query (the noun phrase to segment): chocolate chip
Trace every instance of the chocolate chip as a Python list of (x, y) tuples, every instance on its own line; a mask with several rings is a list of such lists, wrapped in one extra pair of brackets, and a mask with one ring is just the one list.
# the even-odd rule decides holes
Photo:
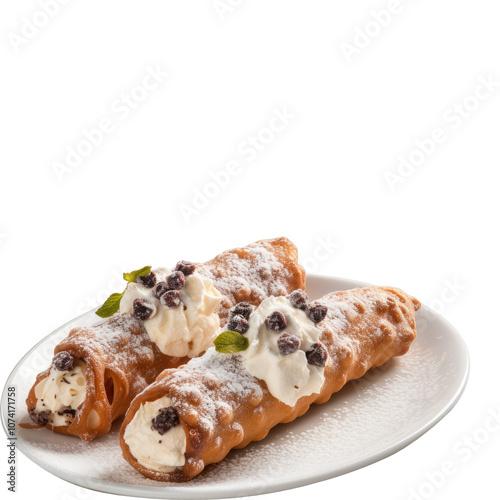
[(265, 319), (265, 325), (268, 331), (277, 333), (283, 331), (287, 326), (286, 317), (279, 311), (275, 311)]
[(166, 293), (169, 289), (168, 285), (166, 281), (161, 281), (163, 282), (158, 282), (154, 291), (154, 296), (155, 294), (156, 298), (160, 299), (162, 295)]
[(229, 321), (227, 325), (227, 329), (231, 331), (234, 331), (241, 334), (245, 334), (248, 331), (249, 327), (248, 321), (241, 315), (237, 314), (232, 317)]
[(74, 366), (74, 358), (69, 352), (63, 351), (55, 355), (53, 359), (53, 364), (57, 370), (62, 371), (69, 371), (73, 370)]
[(313, 303), (309, 308), (308, 314), (310, 319), (315, 323), (318, 323), (322, 321), (325, 317), (327, 313), (328, 309), (327, 307), (320, 304), (315, 304)]
[(183, 273), (179, 271), (175, 271), (167, 278), (167, 282), (169, 290), (178, 290), (182, 288), (184, 286), (185, 282), (185, 277)]
[(137, 278), (137, 282), (147, 288), (153, 288), (155, 285), (157, 281), (156, 274), (152, 272), (144, 276), (140, 276)]
[(183, 273), (186, 277), (194, 273), (196, 267), (194, 263), (188, 261), (182, 260), (178, 262), (176, 266), (175, 271), (179, 271)]
[(282, 355), (286, 355), (291, 354), (297, 351), (300, 346), (300, 342), (299, 338), (294, 335), (289, 334), (284, 332), (279, 338), (277, 342), (278, 348)]
[(176, 308), (181, 304), (181, 296), (179, 291), (177, 290), (169, 290), (161, 296), (160, 300), (161, 304), (167, 308), (171, 309)]
[(287, 297), (293, 307), (301, 310), (306, 311), (308, 307), (309, 299), (307, 294), (303, 289), (299, 289), (294, 291)]
[(245, 302), (241, 302), (236, 305), (231, 309), (229, 314), (230, 318), (237, 315), (243, 316), (247, 321), (249, 319), (251, 314), (253, 311), (253, 306)]
[(306, 357), (308, 362), (309, 363), (316, 366), (323, 367), (325, 366), (328, 355), (326, 348), (320, 343), (314, 343), (306, 353)]
[(135, 299), (133, 303), (133, 313), (134, 317), (144, 321), (149, 319), (155, 314), (156, 310), (153, 304), (144, 299)]
[(37, 413), (35, 408), (29, 410), (29, 415), (33, 422), (38, 425), (40, 426), (44, 426), (48, 423), (51, 412), (50, 410), (40, 411), (42, 412)]
[(58, 413), (59, 415), (63, 415), (65, 414), (70, 415), (74, 418), (76, 414), (76, 409), (72, 409), (72, 408), (68, 406), (69, 407), (65, 407), (59, 412)]
[(161, 408), (159, 415), (152, 419), (152, 430), (156, 430), (160, 435), (164, 435), (167, 431), (176, 426), (180, 423), (176, 410), (173, 407)]

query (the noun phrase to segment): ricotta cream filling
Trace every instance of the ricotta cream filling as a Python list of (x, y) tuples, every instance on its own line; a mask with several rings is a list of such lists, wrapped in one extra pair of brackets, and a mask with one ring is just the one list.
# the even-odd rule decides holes
[(124, 439), (129, 447), (131, 452), (141, 465), (159, 472), (171, 472), (185, 464), (186, 436), (182, 426), (178, 425), (170, 429), (163, 435), (152, 428), (152, 420), (159, 415), (161, 409), (172, 406), (172, 401), (166, 396), (155, 401), (142, 404), (125, 430)]
[(80, 360), (75, 360), (74, 367), (71, 371), (61, 371), (52, 366), (49, 375), (38, 384), (35, 389), (35, 394), (37, 398), (36, 413), (40, 412), (50, 410), (49, 423), (54, 426), (67, 426), (71, 424), (73, 420), (73, 414), (62, 410), (77, 410), (85, 399), (86, 393), (86, 365), (84, 361)]
[[(222, 298), (221, 294), (214, 288), (212, 281), (196, 272), (185, 277), (185, 285), (179, 290), (182, 302), (177, 308), (170, 308), (164, 307), (154, 293), (156, 287), (148, 288), (139, 283), (130, 283), (121, 301), (120, 312), (124, 314), (132, 314), (134, 299), (145, 299), (156, 307), (155, 314), (149, 319), (143, 322), (150, 338), (164, 354), (179, 357), (195, 357), (212, 345), (214, 339), (219, 332), (220, 320), (216, 310)], [(173, 271), (166, 268), (158, 268), (153, 271), (156, 275), (158, 283), (166, 280)]]
[[(289, 406), (294, 406), (301, 397), (320, 392), (324, 382), (324, 368), (308, 363), (305, 353), (315, 343), (319, 342), (321, 331), (309, 318), (305, 312), (292, 306), (289, 300), (285, 297), (271, 297), (264, 300), (261, 304), (251, 315), (249, 321), (249, 328), (245, 335), (251, 341), (248, 349), (240, 353), (244, 366), (249, 373), (255, 377), (265, 381), (270, 392), (273, 396)], [(279, 338), (284, 332), (296, 336), (300, 342), (300, 347), (296, 352), (284, 355), (280, 351), (277, 344)], [(286, 328), (278, 333), (268, 331), (265, 325), (265, 319), (275, 311), (281, 312), (285, 317), (287, 324)]]

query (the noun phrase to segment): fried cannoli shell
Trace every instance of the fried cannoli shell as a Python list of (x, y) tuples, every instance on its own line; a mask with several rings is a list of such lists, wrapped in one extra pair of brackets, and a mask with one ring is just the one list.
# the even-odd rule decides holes
[[(118, 315), (98, 326), (77, 328), (72, 330), (67, 338), (55, 347), (54, 354), (65, 351), (86, 363), (86, 396), (73, 421), (69, 426), (53, 426), (48, 423), (45, 427), (62, 434), (77, 436), (87, 441), (108, 432), (114, 420), (125, 413), (132, 399), (153, 381), (162, 370), (177, 367), (187, 362), (190, 358), (178, 358), (164, 355), (150, 339), (141, 321), (129, 315)], [(28, 409), (36, 407), (37, 402), (35, 387), (49, 375), (50, 368), (39, 375), (27, 398)]]
[[(54, 354), (65, 351), (86, 363), (86, 397), (69, 426), (44, 426), (58, 433), (77, 436), (88, 441), (108, 432), (114, 420), (125, 413), (134, 397), (151, 384), (162, 371), (185, 364), (190, 359), (173, 357), (163, 354), (151, 340), (142, 322), (129, 315), (116, 315), (97, 326), (76, 328), (54, 349)], [(270, 240), (265, 240), (225, 252), (204, 264), (196, 264), (196, 270), (211, 279), (223, 298), (217, 310), (222, 327), (226, 324), (229, 310), (236, 302), (247, 302), (256, 306), (263, 300), (272, 295), (285, 295), (297, 288), (305, 288), (305, 272), (297, 261), (298, 256), (296, 247), (286, 237)], [(50, 368), (38, 375), (26, 401), (29, 411), (37, 406), (36, 386), (49, 375)]]
[[(415, 313), (420, 307), (420, 303), (400, 290), (393, 288), (368, 287), (328, 294), (317, 302), (328, 307), (327, 317), (317, 326), (322, 330), (320, 341), (326, 348), (329, 354), (324, 373), (325, 381), (319, 394), (301, 397), (292, 408), (272, 396), (264, 382), (253, 377), (243, 368), (240, 356), (215, 354), (211, 350), (204, 356), (211, 356), (211, 361), (200, 368), (198, 363), (189, 363), (177, 369), (165, 370), (158, 379), (133, 401), (122, 425), (120, 439), (124, 458), (146, 477), (161, 481), (181, 482), (191, 479), (203, 471), (206, 465), (222, 461), (232, 448), (243, 448), (251, 442), (263, 439), (275, 425), (292, 421), (306, 412), (312, 403), (325, 403), (350, 380), (362, 377), (370, 368), (380, 366), (393, 357), (405, 354), (416, 336)], [(172, 472), (158, 472), (141, 465), (131, 452), (124, 438), (125, 430), (142, 404), (165, 397), (171, 398), (186, 436), (185, 465)]]
[(246, 302), (257, 307), (265, 298), (273, 296), (284, 296), (297, 289), (305, 289), (305, 271), (298, 262), (298, 252), (296, 246), (288, 239), (284, 237), (274, 239), (262, 240), (244, 247), (226, 251), (204, 264), (197, 264), (196, 270), (212, 280), (216, 289), (223, 295), (218, 311), (222, 326), (226, 324), (229, 311), (237, 303)]

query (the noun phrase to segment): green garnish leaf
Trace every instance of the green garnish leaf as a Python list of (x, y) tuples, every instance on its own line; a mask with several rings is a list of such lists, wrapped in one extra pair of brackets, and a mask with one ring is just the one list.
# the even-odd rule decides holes
[(231, 331), (228, 330), (220, 334), (214, 341), (215, 348), (217, 352), (222, 353), (235, 353), (239, 352), (244, 351), (249, 347), (249, 342), (248, 338), (241, 334), (237, 332)]
[(125, 281), (134, 283), (136, 282), (138, 277), (140, 276), (144, 276), (148, 275), (151, 271), (152, 266), (146, 266), (138, 270), (129, 273), (125, 273), (124, 272), (123, 277)]
[[(107, 318), (115, 314), (119, 309), (121, 300), (125, 293), (127, 289), (126, 287), (123, 293), (113, 293), (106, 301), (96, 312), (97, 315), (102, 318)], [(148, 275), (151, 271), (152, 266), (146, 266), (138, 270), (127, 273), (123, 273), (124, 280), (128, 282), (127, 287), (129, 283), (136, 283), (138, 277)]]
[(107, 318), (111, 316), (117, 312), (120, 306), (120, 301), (124, 295), (125, 291), (121, 293), (113, 293), (106, 301), (96, 313), (99, 317), (103, 318)]

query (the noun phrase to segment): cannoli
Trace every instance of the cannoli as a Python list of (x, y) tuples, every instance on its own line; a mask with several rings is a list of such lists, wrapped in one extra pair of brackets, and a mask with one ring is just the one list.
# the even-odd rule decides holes
[(394, 356), (405, 355), (416, 335), (415, 313), (421, 305), (417, 300), (394, 288), (367, 287), (329, 294), (311, 304), (304, 291), (299, 290), (286, 297), (266, 298), (253, 313), (245, 306), (236, 306), (229, 316), (248, 316), (247, 327), (221, 333), (204, 355), (179, 368), (167, 370), (132, 402), (121, 427), (120, 440), (124, 458), (143, 475), (154, 480), (178, 482), (189, 480), (201, 473), (208, 464), (220, 462), (234, 448), (243, 448), (251, 442), (263, 439), (275, 425), (292, 421), (306, 412), (312, 403), (325, 403), (350, 380), (362, 377), (370, 368), (382, 365)]
[[(163, 370), (180, 366), (206, 350), (220, 331), (220, 327), (228, 322), (228, 311), (235, 303), (243, 301), (249, 308), (260, 304), (262, 300), (272, 295), (285, 295), (298, 287), (305, 288), (305, 272), (297, 261), (297, 249), (286, 237), (272, 240), (265, 240), (240, 248), (225, 252), (204, 264), (197, 264), (181, 261), (174, 270), (160, 268), (152, 271), (148, 268), (124, 276), (128, 283), (124, 294), (114, 294), (98, 312), (103, 316), (116, 310), (110, 317), (91, 327), (76, 328), (55, 348), (52, 366), (38, 376), (27, 398), (28, 412), (36, 427), (46, 427), (58, 433), (74, 435), (88, 441), (108, 432), (114, 420), (125, 413), (134, 397), (151, 384)], [(237, 330), (240, 323), (228, 325)], [(240, 321), (242, 317), (234, 317), (232, 323)]]

